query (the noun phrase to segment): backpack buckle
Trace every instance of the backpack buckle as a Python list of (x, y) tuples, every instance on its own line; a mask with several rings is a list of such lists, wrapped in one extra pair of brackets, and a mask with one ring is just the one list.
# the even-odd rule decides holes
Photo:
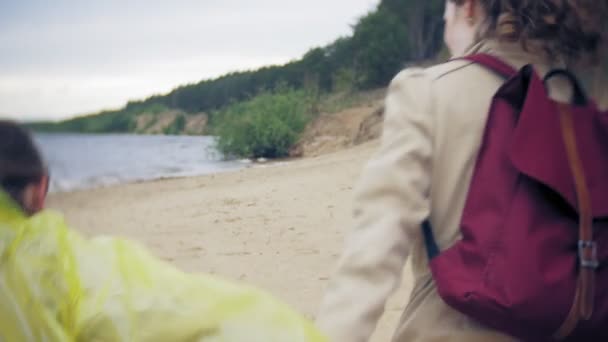
[[(580, 240), (578, 243), (578, 249), (579, 253), (580, 265), (585, 268), (597, 269), (599, 266), (599, 262), (597, 258), (597, 243), (594, 241), (590, 241)], [(590, 259), (586, 257), (587, 253), (585, 253), (589, 248), (591, 251), (591, 257)]]

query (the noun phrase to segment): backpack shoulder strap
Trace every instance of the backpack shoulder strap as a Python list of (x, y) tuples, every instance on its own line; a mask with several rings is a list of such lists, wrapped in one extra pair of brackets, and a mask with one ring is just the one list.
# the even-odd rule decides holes
[(466, 60), (478, 64), (487, 68), (495, 72), (505, 78), (508, 79), (516, 75), (518, 71), (512, 66), (497, 57), (487, 54), (476, 54), (467, 56), (457, 59)]
[[(517, 75), (518, 71), (513, 67), (498, 58), (488, 54), (475, 54), (467, 56), (453, 59), (451, 60), (462, 60), (469, 61), (482, 66), (496, 73), (506, 79), (509, 79)], [(422, 228), (423, 236), (428, 258), (430, 260), (439, 255), (440, 251), (434, 235), (432, 227), (428, 219), (422, 223)]]

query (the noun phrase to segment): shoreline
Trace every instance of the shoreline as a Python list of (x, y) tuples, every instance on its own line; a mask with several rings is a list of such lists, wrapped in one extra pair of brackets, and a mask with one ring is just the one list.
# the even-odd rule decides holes
[[(325, 155), (278, 162), (270, 161), (262, 166), (193, 177), (166, 179), (118, 185), (95, 189), (50, 194), (49, 207), (63, 212), (71, 227), (89, 236), (100, 235), (118, 235), (138, 241), (148, 247), (154, 254), (186, 271), (205, 272), (257, 286), (268, 291), (310, 317), (316, 312), (323, 293), (341, 251), (345, 234), (350, 228), (351, 206), (354, 186), (365, 163), (376, 149), (377, 140), (354, 147)], [(373, 341), (388, 341), (396, 320), (400, 317), (411, 284), (406, 271), (405, 284), (388, 306), (386, 314)]]
[(292, 162), (312, 157), (297, 157), (292, 158), (272, 159), (261, 162), (252, 159), (230, 160), (229, 161), (242, 163), (244, 165), (240, 168), (228, 169), (221, 171), (213, 171), (204, 173), (188, 175), (173, 175), (161, 176), (148, 179), (139, 179), (129, 180), (122, 182), (116, 182), (105, 184), (96, 184), (89, 187), (76, 187), (72, 189), (62, 190), (51, 190), (49, 193), (50, 196), (68, 195), (73, 193), (94, 191), (113, 188), (119, 188), (125, 186), (140, 184), (150, 184), (160, 182), (196, 178), (209, 177), (224, 174), (238, 172), (244, 170), (258, 168), (270, 168), (282, 166)]

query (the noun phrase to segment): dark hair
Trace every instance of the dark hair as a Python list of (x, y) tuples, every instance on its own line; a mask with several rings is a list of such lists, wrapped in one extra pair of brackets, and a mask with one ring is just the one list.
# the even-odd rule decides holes
[[(606, 35), (608, 11), (608, 0), (477, 0), (485, 10), (488, 16), (488, 29), (486, 35), (509, 41), (520, 41), (526, 49), (530, 40), (537, 40), (542, 43), (542, 47), (549, 56), (560, 56), (571, 62), (579, 62), (590, 59), (596, 61), (600, 58), (603, 51)], [(462, 5), (466, 0), (450, 0), (458, 5)]]
[(23, 206), (23, 192), (29, 184), (40, 181), (46, 173), (46, 169), (41, 156), (37, 149), (29, 132), (14, 122), (5, 120), (0, 120), (0, 185), (4, 191), (8, 193), (17, 203)]

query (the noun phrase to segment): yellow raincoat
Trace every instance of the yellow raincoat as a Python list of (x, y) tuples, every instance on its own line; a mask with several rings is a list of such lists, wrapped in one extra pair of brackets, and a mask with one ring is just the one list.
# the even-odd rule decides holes
[(252, 288), (235, 284), (207, 275), (186, 274), (152, 256), (142, 247), (127, 241), (111, 238), (99, 238), (88, 240), (68, 228), (59, 214), (48, 211), (27, 218), (5, 193), (0, 192), (0, 341), (171, 341), (232, 342), (321, 342), (326, 341), (309, 322), (269, 295)]

